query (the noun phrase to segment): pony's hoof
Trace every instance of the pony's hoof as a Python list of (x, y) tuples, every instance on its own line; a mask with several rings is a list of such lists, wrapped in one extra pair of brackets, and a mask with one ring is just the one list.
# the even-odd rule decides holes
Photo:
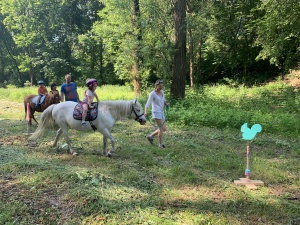
[(113, 154), (109, 153), (108, 152), (107, 157), (111, 158), (113, 156), (111, 155)]
[(73, 156), (77, 156), (79, 154), (77, 152), (73, 152), (72, 154)]

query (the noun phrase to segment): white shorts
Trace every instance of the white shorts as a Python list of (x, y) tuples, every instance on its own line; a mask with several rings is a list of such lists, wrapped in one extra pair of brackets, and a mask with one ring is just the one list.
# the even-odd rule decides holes
[(152, 118), (155, 119), (165, 119), (165, 117), (163, 113), (156, 112), (152, 112)]

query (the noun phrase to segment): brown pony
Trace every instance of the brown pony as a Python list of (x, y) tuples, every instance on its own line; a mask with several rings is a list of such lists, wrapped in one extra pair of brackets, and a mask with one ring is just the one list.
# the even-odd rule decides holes
[(58, 91), (50, 91), (48, 95), (46, 96), (44, 101), (43, 102), (40, 106), (41, 107), (36, 107), (36, 104), (32, 102), (32, 99), (38, 95), (33, 95), (25, 96), (24, 99), (25, 117), (26, 119), (27, 111), (27, 103), (31, 104), (30, 105), (30, 116), (29, 125), (31, 125), (31, 119), (32, 119), (38, 124), (37, 120), (35, 119), (34, 114), (35, 111), (40, 112), (42, 112), (51, 105), (54, 104), (56, 104), (60, 102), (60, 98), (59, 93)]

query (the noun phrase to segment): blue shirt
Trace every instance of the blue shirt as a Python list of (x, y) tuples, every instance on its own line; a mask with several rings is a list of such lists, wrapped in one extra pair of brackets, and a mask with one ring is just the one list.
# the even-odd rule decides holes
[(72, 82), (69, 84), (66, 83), (62, 84), (60, 92), (61, 91), (65, 96), (65, 101), (71, 101), (78, 102), (77, 87), (75, 83), (73, 82)]

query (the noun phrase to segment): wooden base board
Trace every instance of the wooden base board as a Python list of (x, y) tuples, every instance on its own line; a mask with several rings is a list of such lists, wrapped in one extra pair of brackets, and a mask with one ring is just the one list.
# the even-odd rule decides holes
[(239, 178), (239, 180), (235, 180), (234, 183), (237, 185), (245, 185), (247, 188), (252, 189), (257, 189), (257, 186), (263, 186), (264, 184), (265, 183), (260, 180), (251, 180), (247, 178)]

